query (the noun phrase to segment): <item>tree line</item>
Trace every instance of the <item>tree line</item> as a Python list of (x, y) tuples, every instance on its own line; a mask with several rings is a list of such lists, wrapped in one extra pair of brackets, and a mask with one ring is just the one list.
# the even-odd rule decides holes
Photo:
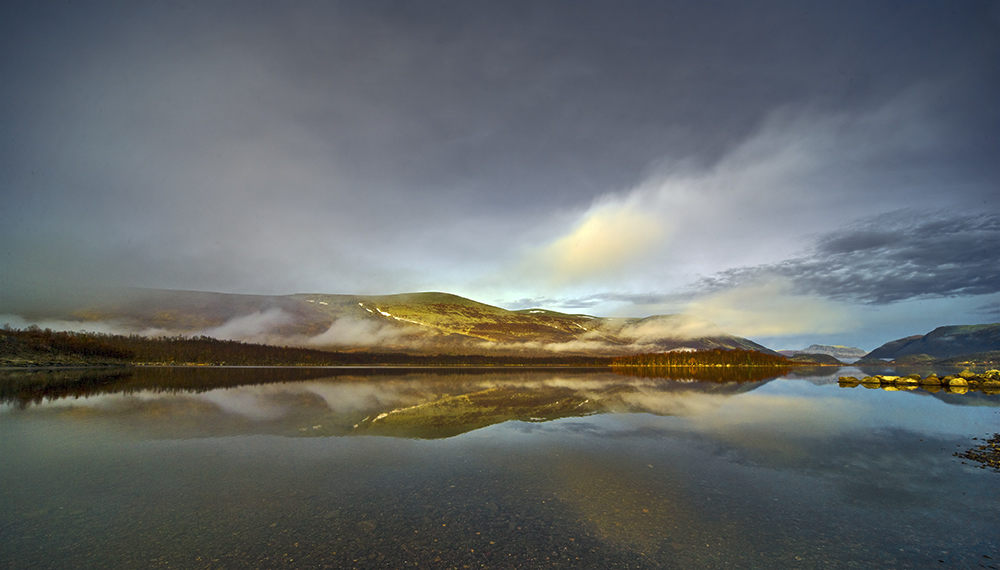
[(450, 354), (413, 354), (401, 352), (338, 351), (258, 344), (200, 336), (193, 337), (175, 336), (150, 337), (89, 332), (54, 331), (33, 326), (25, 330), (15, 329), (5, 326), (0, 332), (0, 365), (132, 364), (155, 365), (300, 366), (374, 366), (385, 365), (408, 366), (609, 366), (612, 358), (597, 356), (537, 356)]
[(757, 351), (737, 349), (723, 349), (718, 348), (707, 350), (636, 354), (614, 358), (610, 364), (614, 367), (788, 367), (794, 364), (783, 356), (763, 353)]
[(366, 350), (340, 351), (258, 344), (232, 340), (221, 340), (205, 336), (188, 337), (180, 336), (151, 337), (89, 332), (54, 331), (33, 326), (23, 330), (5, 327), (0, 332), (0, 365), (49, 365), (90, 364), (277, 366), (498, 366), (608, 366), (620, 368), (707, 367), (784, 367), (795, 365), (784, 357), (750, 350), (728, 349), (638, 354), (618, 357), (569, 355), (549, 356), (459, 354), (417, 354), (401, 352), (378, 352)]

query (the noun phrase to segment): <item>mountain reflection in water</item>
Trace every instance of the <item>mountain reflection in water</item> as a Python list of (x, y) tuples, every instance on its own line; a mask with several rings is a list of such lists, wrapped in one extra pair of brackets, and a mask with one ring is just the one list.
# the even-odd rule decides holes
[(816, 376), (750, 380), (626, 376), (603, 369), (448, 369), (141, 368), (97, 371), (0, 371), (0, 568), (61, 568), (561, 568), (742, 568), (775, 569), (975, 567), (988, 556), (998, 560), (996, 475), (954, 456), (996, 429), (1000, 397), (839, 388), (834, 368)]
[[(0, 401), (22, 409), (47, 402), (52, 410), (87, 409), (106, 418), (135, 423), (138, 430), (155, 429), (157, 422), (170, 422), (170, 430), (176, 433), (178, 418), (196, 433), (265, 433), (302, 436), (382, 435), (433, 439), (452, 436), (507, 421), (539, 422), (604, 413), (650, 413), (660, 415), (683, 415), (690, 412), (691, 404), (686, 398), (697, 393), (722, 397), (754, 390), (774, 378), (763, 373), (672, 369), (624, 375), (601, 369), (544, 370), (448, 369), (133, 368), (129, 369), (10, 371), (0, 375)], [(111, 400), (101, 396), (130, 396)]]

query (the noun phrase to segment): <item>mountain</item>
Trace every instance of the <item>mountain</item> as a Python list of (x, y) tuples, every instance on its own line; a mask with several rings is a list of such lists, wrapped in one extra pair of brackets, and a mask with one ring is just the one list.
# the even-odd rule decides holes
[(65, 311), (27, 315), (34, 320), (61, 319), (66, 330), (95, 330), (158, 336), (205, 336), (286, 346), (368, 350), (388, 350), (424, 353), (501, 354), (595, 354), (606, 355), (717, 348), (754, 350), (774, 354), (768, 349), (752, 341), (725, 333), (713, 324), (687, 315), (661, 315), (642, 318), (603, 318), (580, 314), (568, 314), (542, 309), (508, 310), (446, 293), (432, 292), (391, 295), (351, 295), (305, 294), (274, 296), (149, 289), (123, 289), (106, 296), (92, 297)]
[(903, 357), (915, 357), (919, 355), (925, 355), (935, 359), (942, 359), (977, 353), (982, 353), (1000, 350), (1000, 323), (975, 325), (947, 326), (939, 327), (922, 336), (918, 335), (903, 338), (888, 342), (866, 355), (864, 359), (897, 359)]
[(843, 362), (852, 362), (865, 356), (866, 352), (860, 348), (835, 345), (826, 345), (814, 344), (802, 350), (782, 350), (778, 353), (790, 357), (803, 354), (814, 355), (829, 355)]
[(793, 362), (800, 363), (807, 363), (825, 365), (843, 365), (842, 361), (832, 355), (820, 353), (799, 352), (788, 359)]

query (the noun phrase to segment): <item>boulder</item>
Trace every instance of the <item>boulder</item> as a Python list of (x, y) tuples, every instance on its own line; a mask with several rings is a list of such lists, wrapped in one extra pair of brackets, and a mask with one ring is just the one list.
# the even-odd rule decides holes
[(846, 387), (855, 387), (860, 384), (859, 380), (855, 377), (851, 376), (843, 376), (838, 378), (839, 386)]

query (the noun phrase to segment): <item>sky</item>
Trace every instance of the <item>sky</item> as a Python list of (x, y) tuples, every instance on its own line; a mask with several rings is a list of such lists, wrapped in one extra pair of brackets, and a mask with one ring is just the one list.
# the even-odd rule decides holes
[(271, 1), (61, 2), (7, 0), (0, 8), (0, 313), (16, 315), (25, 296), (61, 298), (88, 287), (126, 286), (259, 294), (448, 292), (511, 309), (537, 307), (606, 317), (691, 313), (773, 348), (801, 348), (814, 342), (871, 348), (943, 325), (1000, 322), (1000, 1), (742, 2)]

